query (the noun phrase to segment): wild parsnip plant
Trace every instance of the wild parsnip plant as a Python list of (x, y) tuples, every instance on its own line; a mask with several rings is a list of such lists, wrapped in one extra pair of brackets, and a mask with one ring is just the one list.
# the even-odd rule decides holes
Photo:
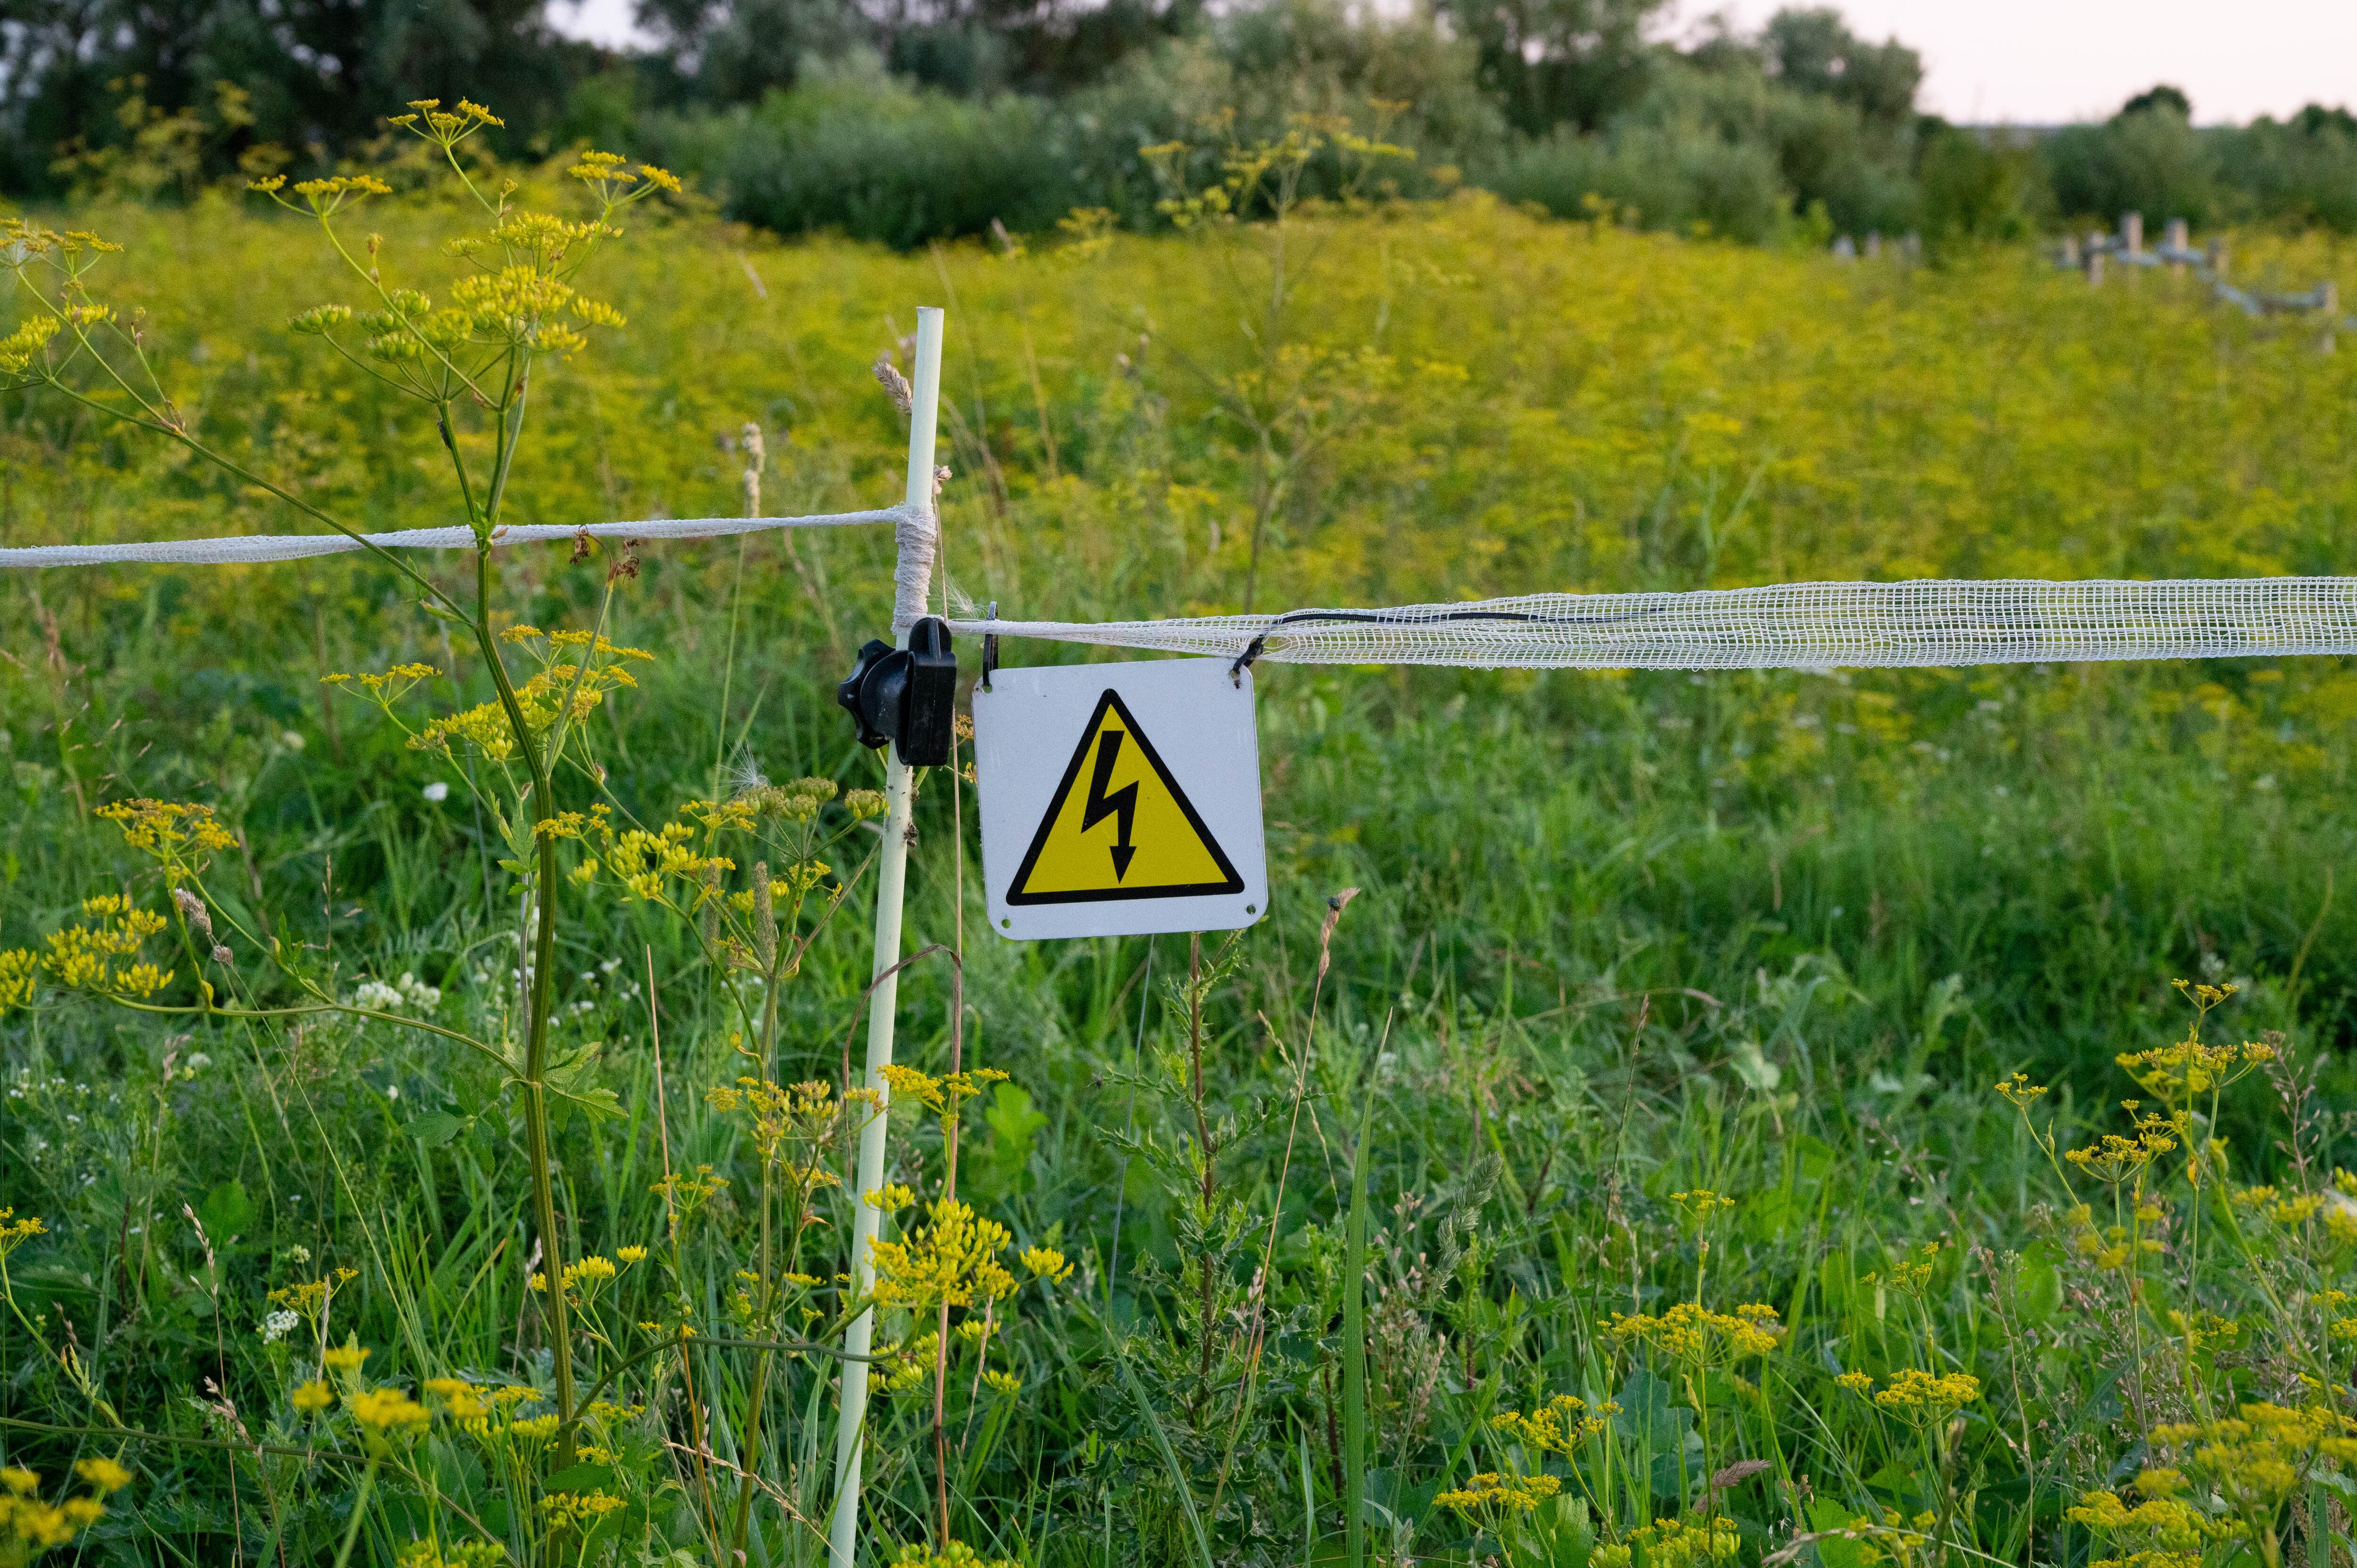
[[(569, 171), (592, 195), (596, 215), (579, 221), (511, 207), (511, 183), (487, 196), (466, 172), (460, 148), (497, 117), (465, 100), (451, 113), (426, 100), (391, 122), (430, 144), (491, 220), (487, 232), (452, 241), (447, 252), (463, 266), (439, 311), (426, 294), (385, 279), (379, 235), (356, 245), (338, 226), (370, 198), (392, 194), (373, 175), (339, 176), (287, 186), (282, 175), (256, 181), (253, 188), (315, 220), (325, 242), (359, 282), (365, 305), (320, 305), (293, 318), (293, 331), (319, 337), (354, 367), (428, 408), (448, 457), (465, 519), (477, 542), (471, 607), (424, 573), (288, 488), (257, 475), (201, 439), (157, 373), (140, 316), (105, 303), (98, 263), (122, 247), (81, 230), (64, 233), (13, 218), (0, 237), (20, 288), (38, 306), (0, 348), (0, 375), (167, 440), (365, 545), (421, 592), (420, 607), (468, 630), (497, 693), (496, 703), (449, 716), (413, 738), (448, 754), (454, 737), (500, 767), (511, 790), (508, 811), (487, 800), (513, 854), (505, 868), (528, 880), (529, 983), (511, 1042), (465, 1041), (512, 1070), (524, 1104), (538, 1228), (552, 1273), (564, 1267), (547, 1132), (550, 1096), (569, 1096), (565, 1069), (548, 1053), (558, 894), (556, 774), (569, 760), (596, 777), (595, 758), (566, 757), (567, 732), (627, 676), (617, 650), (593, 634), (571, 643), (573, 662), (549, 658), (521, 688), (511, 679), (495, 622), (493, 548), (537, 360), (585, 351), (583, 327), (619, 328), (620, 314), (573, 286), (600, 243), (621, 234), (611, 220), (621, 209), (678, 183), (663, 171), (588, 153)], [(547, 1294), (561, 1457), (572, 1454), (576, 1400), (565, 1292)], [(102, 987), (121, 1000), (150, 994), (169, 976), (137, 963), (108, 970)], [(487, 416), (489, 450), (467, 453), (454, 426), (474, 410)], [(437, 672), (413, 663), (371, 680), (373, 694)], [(137, 933), (127, 926), (91, 939), (114, 954)], [(199, 977), (200, 1013), (214, 1011), (214, 982)], [(67, 960), (50, 970), (68, 987), (82, 973)], [(314, 1006), (339, 1009), (312, 981)], [(226, 847), (198, 833), (200, 852)], [(155, 918), (124, 909), (117, 921)]]
[[(858, 1203), (892, 1213), (876, 1262), (866, 1562), (2328, 1568), (2347, 1539), (2352, 1367), (2347, 671), (2339, 662), (1688, 678), (1263, 667), (1273, 918), (1230, 946), (1135, 940), (963, 949), (974, 818), (952, 769), (924, 779), (913, 859), (894, 1165), (874, 1194), (848, 1190), (874, 765), (821, 694), (882, 616), (882, 539), (524, 550), (474, 578), (365, 554), (263, 570), (8, 575), (0, 665), (0, 1461), (36, 1475), (6, 1526), (77, 1522), (71, 1551), (145, 1562), (685, 1566), (823, 1558), (848, 1234)], [(650, 233), (565, 237), (523, 211), (621, 228), (608, 161), (503, 171), (464, 112), (374, 175), (254, 213), (202, 199), (24, 222), (1, 408), (7, 541), (236, 532), (261, 503), (302, 530), (733, 512), (760, 463), (777, 510), (852, 505), (897, 479), (905, 431), (866, 371), (910, 298), (952, 304), (947, 585), (1007, 612), (1108, 617), (1800, 577), (2347, 571), (2344, 368), (2158, 278), (2097, 297), (2007, 252), (1969, 267), (1838, 270), (1813, 258), (1548, 224), (1479, 199), (1305, 203), (1145, 242), (1077, 217), (1067, 243), (884, 256), (828, 242), (780, 248), (651, 196), (627, 216)], [(1309, 403), (1369, 353), (1388, 362), (1381, 397), (1291, 445), (1296, 349)], [(2325, 276), (2345, 259), (2320, 241), (2252, 237), (2246, 260)], [(252, 341), (263, 306), (315, 317), (326, 340)], [(443, 251), (473, 188), (490, 201), (479, 247)], [(132, 1482), (84, 1522), (102, 1458)]]
[[(680, 1251), (680, 1222), (727, 1185), (706, 1167), (655, 1184), (670, 1216), (667, 1292), (633, 1286), (647, 1244), (574, 1256), (558, 1219), (552, 1112), (620, 1115), (614, 1091), (596, 1084), (597, 1047), (554, 1045), (555, 943), (563, 890), (610, 876), (623, 897), (684, 918), (736, 993), (756, 1074), (713, 1093), (716, 1109), (752, 1108), (760, 1173), (759, 1268), (734, 1299), (735, 1340), (763, 1351), (750, 1395), (735, 1413), (742, 1446), (759, 1449), (772, 1351), (807, 1343), (776, 1337), (813, 1280), (796, 1268), (825, 1160), (862, 1096), (776, 1082), (777, 992), (800, 968), (804, 905), (816, 891), (829, 914), (848, 889), (818, 857), (833, 781), (752, 787), (658, 827), (619, 826), (607, 800), (561, 810), (563, 795), (600, 789), (608, 777), (588, 723), (652, 655), (601, 635), (616, 588), (639, 570), (628, 548), (608, 571), (596, 624), (580, 632), (501, 623), (493, 554), (537, 364), (586, 351), (585, 328), (620, 328), (621, 314), (576, 286), (623, 209), (679, 184), (662, 170), (587, 152), (567, 171), (590, 195), (592, 215), (577, 220), (515, 206), (513, 179), (486, 195), (460, 154), (496, 117), (478, 104), (423, 102), (391, 122), (432, 146), (490, 224), (443, 247), (460, 268), (445, 306), (385, 276), (382, 236), (351, 242), (342, 225), (363, 201), (393, 193), (371, 174), (252, 188), (309, 219), (368, 296), (364, 306), (319, 305), (291, 325), (430, 413), (476, 545), (471, 604), (283, 484), (263, 478), (205, 442), (166, 387), (136, 313), (120, 313), (98, 295), (97, 260), (119, 248), (91, 234), (9, 220), (7, 258), (38, 306), (0, 349), (0, 371), (97, 413), (163, 437), (361, 542), (422, 594), (420, 608), (470, 635), (495, 696), (412, 725), (403, 702), (444, 671), (417, 660), (325, 682), (363, 693), (413, 749), (434, 757), (468, 787), (507, 852), (498, 865), (521, 886), (515, 999), (481, 1035), (396, 1012), (400, 1001), (439, 1002), (373, 982), (339, 1001), (334, 978), (288, 942), (235, 931), (273, 972), (251, 978), (212, 919), (211, 858), (237, 842), (204, 805), (140, 800), (101, 808), (169, 893), (170, 918), (122, 894), (83, 899), (80, 920), (0, 958), (0, 1004), (38, 1013), (77, 993), (143, 1012), (247, 1026), (352, 1018), (419, 1030), (468, 1047), (517, 1092), (533, 1211), (531, 1292), (545, 1320), (549, 1386), (427, 1375), (425, 1402), (364, 1371), (371, 1347), (328, 1336), (330, 1305), (350, 1267), (271, 1293), (270, 1343), (307, 1323), (317, 1342), (278, 1369), (298, 1375), (271, 1431), (358, 1466), (339, 1562), (366, 1526), (404, 1563), (589, 1561), (608, 1541), (647, 1533), (657, 1450), (621, 1428), (646, 1410), (598, 1397), (657, 1350), (697, 1401), (689, 1340), (709, 1343)], [(704, 1542), (716, 1553), (746, 1552), (759, 1474), (748, 1463), (726, 1519), (714, 1497), (698, 1410), (692, 1452)], [(53, 1346), (18, 1307), (18, 1321), (109, 1426), (126, 1429), (71, 1346)], [(170, 929), (195, 974), (193, 1004), (151, 1002), (175, 977), (142, 950)], [(759, 859), (742, 893), (724, 884), (737, 864), (712, 849), (733, 835), (783, 852), (782, 875)], [(16, 1503), (20, 1536), (46, 1546), (70, 1539), (65, 1513)], [(280, 1535), (269, 1444), (249, 1444)], [(880, 813), (880, 796), (856, 790), (846, 800), (850, 825)], [(633, 1336), (624, 1305), (662, 1304)], [(786, 1202), (784, 1253), (772, 1241), (774, 1206)], [(247, 1448), (248, 1432), (226, 1400), (218, 1410)], [(288, 1006), (262, 999), (275, 983), (298, 993)], [(560, 878), (561, 845), (580, 845), (571, 875)], [(96, 1519), (95, 1505), (70, 1504), (75, 1529)], [(16, 1242), (40, 1232), (30, 1219), (9, 1232)]]

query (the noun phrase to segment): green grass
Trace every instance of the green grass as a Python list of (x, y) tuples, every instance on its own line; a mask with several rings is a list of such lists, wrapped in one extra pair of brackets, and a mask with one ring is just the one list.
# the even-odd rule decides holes
[[(978, 858), (961, 857), (945, 775), (920, 800), (909, 950), (977, 933), (965, 955), (966, 1061), (1014, 1076), (968, 1113), (960, 1192), (1081, 1268), (1068, 1286), (1026, 1285), (993, 1352), (1018, 1395), (949, 1398), (953, 1533), (1027, 1563), (1340, 1562), (1355, 1496), (1370, 1550), (1448, 1561), (1497, 1552), (1437, 1493), (1512, 1458), (1490, 1417), (1557, 1392), (1621, 1404), (1579, 1463), (1611, 1540), (1676, 1511), (1698, 1467), (1757, 1457), (1720, 1503), (1749, 1562), (1873, 1506), (1936, 1513), (1948, 1557), (2074, 1563), (2103, 1553), (2061, 1509), (2088, 1487), (2124, 1484), (2193, 1397), (2143, 1386), (2147, 1365), (2114, 1277), (2084, 1263), (2057, 1181), (2013, 1110), (1989, 1091), (2016, 1069), (2051, 1083), (2065, 1145), (2139, 1091), (2112, 1063), (2181, 1036), (2175, 976), (2242, 986), (2207, 1032), (2275, 1031), (2323, 1071), (2315, 1120), (2285, 1145), (2274, 1089), (2254, 1078), (2221, 1109), (2238, 1180), (2317, 1186), (2345, 1155), (2357, 887), (2336, 890), (2357, 679), (2339, 662), (1704, 676), (1260, 668), (1272, 915), (1203, 1000), (1199, 1102), (1183, 938), (1017, 945), (981, 936)], [(1480, 207), (1318, 230), (1300, 332), (1329, 349), (1380, 334), (1403, 365), (1453, 346), (1469, 389), (1429, 397), (1341, 380), (1302, 398), (1365, 396), (1274, 510), (1261, 584), (1293, 603), (1781, 575), (2346, 568), (2345, 371), (2150, 291), (2074, 294), (1998, 252), (1960, 274), (1856, 275), (1773, 255), (1542, 226)], [(91, 1004), (0, 1020), (0, 1199), (50, 1231), (7, 1260), (14, 1297), (131, 1426), (188, 1439), (234, 1435), (193, 1403), (223, 1388), (253, 1436), (303, 1439), (287, 1345), (257, 1333), (267, 1289), (349, 1265), (335, 1321), (373, 1348), (370, 1374), (546, 1380), (522, 1129), (499, 1079), (445, 1041), (382, 1026), (146, 1020)], [(737, 461), (709, 433), (770, 424), (773, 508), (872, 499), (893, 484), (895, 425), (864, 364), (884, 305), (952, 289), (951, 575), (1021, 613), (1148, 614), (1233, 604), (1260, 470), (1220, 399), (1248, 368), (1201, 250), (1125, 242), (1101, 262), (910, 261), (827, 243), (746, 252), (768, 298), (749, 295), (737, 235), (684, 225), (619, 288), (633, 335), (556, 381), (545, 443), (519, 475), (533, 521), (729, 510)], [(205, 799), (245, 836), (210, 877), (215, 909), (346, 993), (409, 972), (444, 990), (443, 1022), (495, 1028), (512, 988), (513, 882), (454, 778), (349, 698), (323, 698), (317, 676), (418, 657), (477, 672), (366, 563), (29, 576), (4, 584), (0, 728), (16, 795), (0, 825), (0, 948), (35, 942), (81, 897), (162, 892), (88, 808), (121, 796)], [(650, 817), (709, 789), (716, 750), (873, 788), (880, 771), (832, 706), (845, 649), (878, 628), (881, 542), (764, 537), (744, 548), (742, 618), (726, 713), (717, 698), (739, 551), (663, 544), (618, 598), (610, 635), (661, 653), (599, 716), (614, 797)], [(600, 1041), (619, 1120), (560, 1126), (566, 1255), (660, 1241), (651, 1183), (703, 1163), (737, 1177), (679, 1282), (712, 1337), (726, 1334), (736, 1258), (750, 1243), (746, 1137), (703, 1091), (741, 1071), (731, 1013), (694, 940), (640, 905), (570, 904), (560, 951), (561, 1047)], [(226, 434), (382, 526), (441, 521), (418, 440), (370, 396), (266, 339), (253, 368), (240, 291), (307, 304), (323, 287), (290, 236), (204, 210), (117, 218)], [(136, 1481), (91, 1535), (93, 1562), (387, 1562), (426, 1506), (388, 1477), (352, 1511), (357, 1470), (139, 1440)], [(7, 541), (289, 525), (192, 471), (11, 395)], [(2298, 1401), (2349, 1254), (2313, 1226), (2256, 1247), (2266, 1266), (2186, 1233), (2197, 1208), (2177, 1177), (2152, 1292), (2252, 1322), (2243, 1348), (2198, 1363), (2205, 1398)], [(780, 1359), (750, 1560), (808, 1563), (832, 1498), (829, 1373)], [(1606, 1330), (1613, 1314), (1658, 1312), (1695, 1290), (1699, 1235), (1671, 1197), (1699, 1187), (1734, 1196), (1709, 1237), (1707, 1305), (1766, 1303), (1791, 1326), (1766, 1359), (1694, 1379)], [(49, 1428), (110, 1427), (23, 1324), (0, 1322), (0, 1453), (54, 1476), (122, 1440)], [(780, 1075), (834, 1080), (868, 977), (865, 882), (781, 996)], [(878, 1543), (930, 1538), (930, 1388), (878, 1399), (867, 1494)], [(1959, 1369), (1984, 1392), (1921, 1438), (1832, 1382), (1840, 1369)], [(504, 602), (520, 619), (586, 626), (596, 568), (513, 553)], [(616, 1439), (623, 1469), (670, 1476), (689, 1403), (673, 1382), (632, 1385), (657, 1413)], [(936, 960), (902, 985), (901, 1060), (946, 1066), (948, 972)], [(730, 1462), (756, 1358), (704, 1351), (715, 1450)], [(1585, 1564), (1598, 1536), (1565, 1501), (1532, 1519), (1515, 1560)], [(605, 1560), (707, 1553), (668, 1492)], [(496, 1534), (502, 1494), (452, 1447), (440, 1473)], [(898, 1179), (939, 1169), (939, 1132), (895, 1126)], [(1327, 898), (1355, 886), (1309, 1022)], [(1911, 1549), (1828, 1541), (1822, 1568)], [(1918, 1299), (1895, 1263), (1943, 1243)], [(1021, 338), (1041, 360), (1052, 473)]]

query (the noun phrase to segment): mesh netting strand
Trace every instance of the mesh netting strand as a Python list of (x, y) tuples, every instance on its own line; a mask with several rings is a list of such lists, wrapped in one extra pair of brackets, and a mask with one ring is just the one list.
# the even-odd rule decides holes
[(1277, 662), (1363, 664), (1406, 663), (1480, 667), (1704, 669), (1931, 666), (2357, 653), (2357, 578), (2303, 577), (2224, 581), (2016, 580), (1802, 584), (1718, 591), (1587, 595), (1546, 594), (1451, 604), (1108, 623), (952, 620), (955, 632), (1051, 639), (1162, 652), (1242, 657), (1260, 642), (1257, 658)]

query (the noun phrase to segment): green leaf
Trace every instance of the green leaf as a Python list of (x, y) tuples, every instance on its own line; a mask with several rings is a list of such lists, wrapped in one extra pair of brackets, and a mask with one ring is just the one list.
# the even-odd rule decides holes
[(969, 1170), (975, 1197), (985, 1199), (1005, 1198), (1028, 1189), (1033, 1181), (1029, 1167), (1038, 1133), (1048, 1125), (1050, 1118), (1037, 1110), (1031, 1093), (1011, 1083), (996, 1084), (990, 1106), (982, 1118), (993, 1135)]
[(601, 1464), (578, 1463), (547, 1477), (542, 1484), (545, 1491), (582, 1492), (612, 1488), (616, 1483), (612, 1467)]
[(610, 1089), (601, 1087), (576, 1093), (555, 1089), (552, 1084), (551, 1090), (558, 1099), (595, 1121), (619, 1119), (626, 1114), (616, 1092)]
[(406, 1133), (426, 1149), (438, 1148), (469, 1128), (474, 1119), (435, 1111), (414, 1117), (404, 1125)]
[(256, 1213), (255, 1206), (241, 1182), (233, 1179), (213, 1187), (199, 1207), (199, 1217), (208, 1235), (217, 1245), (242, 1233), (252, 1224)]
[(1835, 1149), (1819, 1139), (1803, 1133), (1790, 1140), (1796, 1178), (1801, 1182), (1816, 1183), (1825, 1180), (1836, 1167), (1837, 1156)]
[[(1863, 1568), (1880, 1560), (1882, 1554), (1862, 1541), (1830, 1538), (1813, 1542), (1824, 1568)], [(1809, 1505), (1809, 1525), (1812, 1531), (1831, 1531), (1845, 1529), (1854, 1516), (1854, 1510), (1835, 1498), (1818, 1497)]]
[(2034, 1240), (2021, 1254), (2016, 1265), (2015, 1283), (2016, 1300), (2020, 1316), (2028, 1323), (2042, 1323), (2052, 1316), (2062, 1301), (2058, 1273), (2046, 1241)]
[(1692, 1419), (1692, 1412), (1674, 1405), (1674, 1391), (1670, 1382), (1641, 1367), (1633, 1369), (1613, 1400), (1621, 1408), (1612, 1420), (1618, 1432), (1631, 1442), (1649, 1444), (1655, 1452), (1674, 1452)]

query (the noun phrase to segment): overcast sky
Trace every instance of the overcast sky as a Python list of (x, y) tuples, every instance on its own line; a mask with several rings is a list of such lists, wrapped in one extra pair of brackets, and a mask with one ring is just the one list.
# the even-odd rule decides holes
[[(1927, 69), (1921, 107), (1956, 122), (2042, 124), (2108, 116), (2127, 97), (2162, 81), (2183, 88), (2200, 122), (2244, 121), (2265, 113), (2281, 118), (2310, 102), (2341, 104), (2357, 101), (2357, 0), (1837, 0), (1855, 32), (1878, 41), (1894, 35), (1922, 54)], [(1733, 0), (1725, 5), (1745, 27), (1755, 27), (1781, 6), (1777, 0)], [(1684, 0), (1683, 16), (1696, 20), (1722, 5)]]
[[(2357, 0), (1839, 0), (1855, 31), (1877, 41), (1894, 35), (1921, 52), (1928, 69), (1921, 106), (1956, 122), (2040, 124), (2107, 116), (2129, 95), (2162, 81), (2186, 90), (2200, 122), (2243, 121), (2263, 113), (2283, 117), (2312, 100), (2338, 105), (2357, 101)], [(631, 0), (552, 0), (551, 14), (565, 30), (614, 44), (631, 41)], [(1723, 7), (1747, 28), (1758, 27), (1786, 0), (1681, 0), (1674, 37)]]

